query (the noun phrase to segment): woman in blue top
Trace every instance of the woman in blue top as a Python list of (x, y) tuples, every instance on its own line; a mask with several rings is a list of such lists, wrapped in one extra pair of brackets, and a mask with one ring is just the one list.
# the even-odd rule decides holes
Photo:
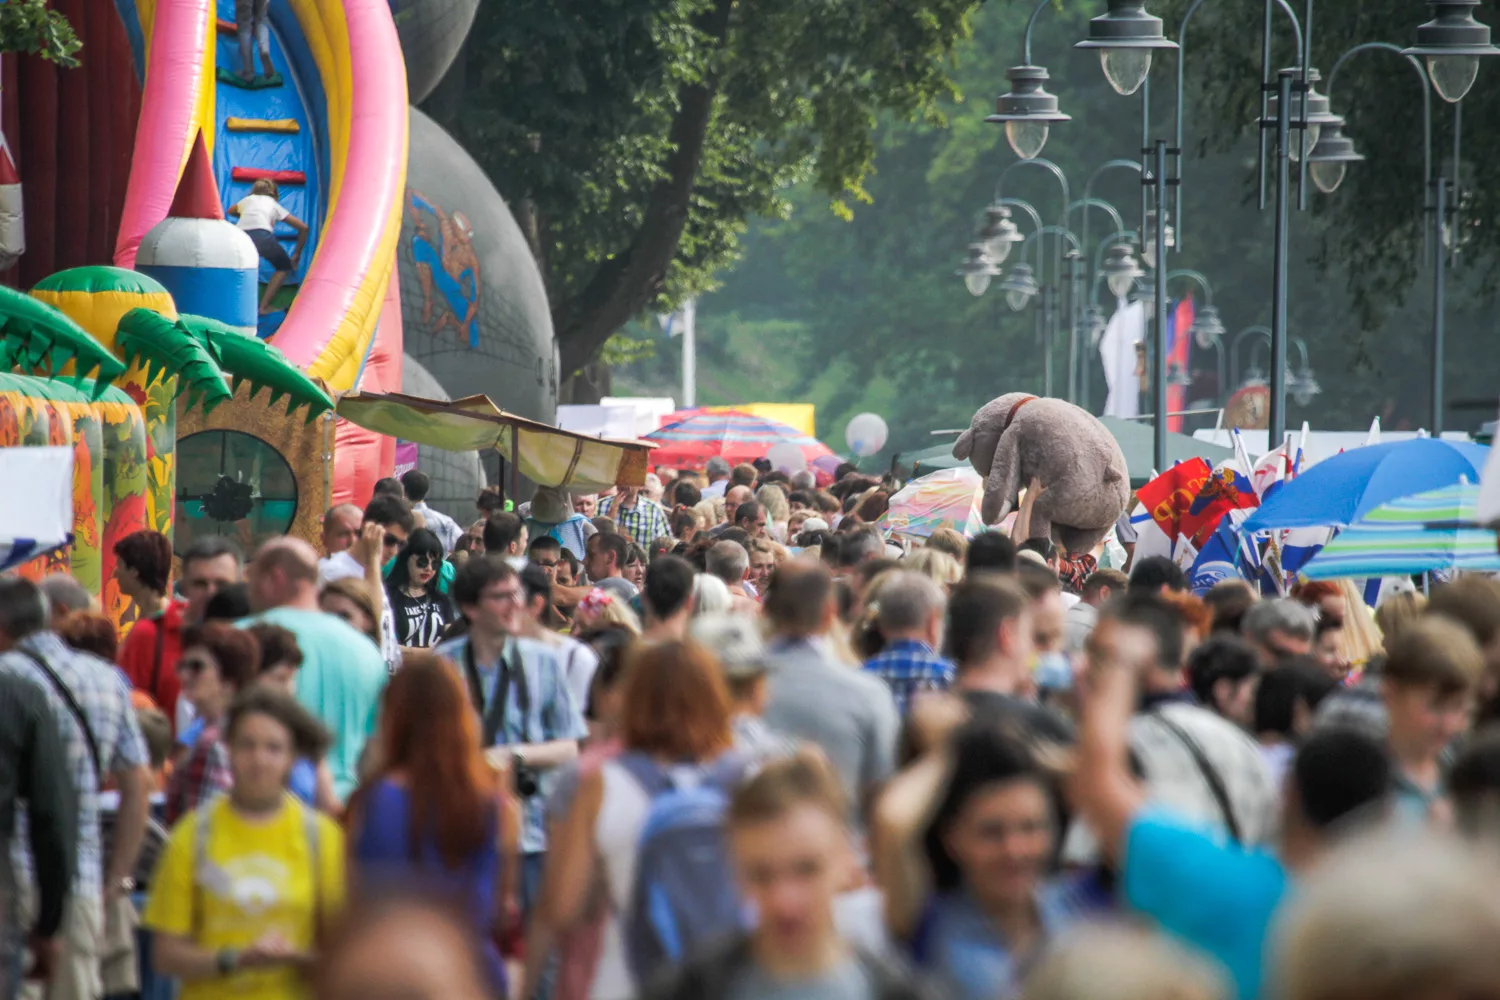
[(877, 880), (886, 888), (887, 921), (895, 937), (907, 943), (914, 961), (944, 984), (946, 994), (961, 1000), (1002, 1000), (1017, 994), (1026, 972), (1050, 939), (1077, 916), (1082, 905), (1069, 885), (1047, 879), (1056, 853), (1061, 813), (1060, 800), (1052, 781), (1027, 745), (987, 724), (968, 724), (941, 749), (923, 758), (893, 781), (878, 806), (874, 842)]
[[(296, 696), (297, 677), (303, 661), (303, 655), (294, 634), (284, 627), (260, 622), (245, 629), (259, 642), (260, 662), (257, 683), (268, 688), (280, 690), (292, 697)], [(288, 790), (301, 801), (331, 815), (337, 815), (341, 808), (335, 789), (331, 771), (326, 760), (299, 757), (294, 761), (288, 782)]]
[(512, 855), (519, 838), (515, 811), (504, 796), (503, 785), (482, 755), (477, 721), (457, 672), (442, 659), (424, 650), (409, 654), (386, 688), (376, 751), (376, 772), (351, 799), (347, 823), (354, 894), (411, 891), (442, 898), (464, 912), (485, 943), (487, 969), (496, 995), (505, 996), (505, 970), (493, 934), (508, 894), (511, 868), (501, 860)]

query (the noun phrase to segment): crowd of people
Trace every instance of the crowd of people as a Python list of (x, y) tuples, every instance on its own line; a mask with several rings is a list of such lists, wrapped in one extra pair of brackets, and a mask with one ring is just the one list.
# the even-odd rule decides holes
[(430, 507), (423, 473), (381, 481), (367, 505), (327, 511), (319, 550), (295, 537), (266, 541), (248, 562), (229, 540), (200, 536), (176, 555), (164, 535), (138, 531), (115, 546), (117, 580), (140, 614), (122, 640), (72, 577), (0, 578), (0, 822), (17, 864), (2, 867), (4, 995), (300, 998), (883, 1000), (940, 996), (964, 1000), (1463, 1000), (1500, 997), (1500, 865), (1500, 581), (1466, 575), (1424, 594), (1400, 587), (1372, 610), (1351, 585), (1302, 584), (1269, 599), (1238, 581), (1192, 596), (1177, 565), (1155, 556), (1116, 570), (996, 531), (893, 542), (876, 528), (892, 486), (844, 468), (833, 484), (714, 460), (703, 473), (656, 471), (644, 484), (585, 496), (545, 487), (520, 506), (489, 488), (468, 527)]

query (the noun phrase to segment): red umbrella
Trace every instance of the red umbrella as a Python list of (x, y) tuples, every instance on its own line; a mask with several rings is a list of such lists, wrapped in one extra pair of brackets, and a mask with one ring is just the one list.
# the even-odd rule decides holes
[(722, 457), (731, 464), (748, 463), (765, 456), (772, 447), (786, 443), (794, 444), (801, 452), (805, 463), (810, 464), (819, 457), (833, 455), (828, 448), (815, 439), (786, 424), (736, 411), (697, 412), (646, 435), (645, 439), (659, 444), (648, 459), (653, 466), (701, 470), (711, 458)]

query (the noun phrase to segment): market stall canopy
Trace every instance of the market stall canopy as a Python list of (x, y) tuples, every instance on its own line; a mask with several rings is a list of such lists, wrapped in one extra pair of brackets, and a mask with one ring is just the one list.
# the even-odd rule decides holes
[[(339, 416), (362, 428), (422, 445), (458, 452), (494, 449), (508, 461), (514, 461), (521, 475), (541, 486), (563, 486), (577, 490), (594, 490), (615, 486), (643, 486), (652, 444), (641, 441), (598, 438), (566, 431), (501, 410), (485, 395), (470, 396), (449, 402), (396, 393), (362, 393), (342, 397), (335, 408)], [(513, 443), (520, 456), (517, 461), (513, 455)]]

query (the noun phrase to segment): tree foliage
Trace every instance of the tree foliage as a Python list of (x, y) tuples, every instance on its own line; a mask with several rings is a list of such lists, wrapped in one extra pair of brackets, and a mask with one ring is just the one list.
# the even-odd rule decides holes
[(565, 370), (574, 370), (594, 356), (617, 329), (649, 308), (661, 310), (713, 286), (716, 274), (735, 259), (748, 219), (784, 215), (783, 189), (804, 179), (842, 214), (868, 198), (863, 187), (875, 154), (872, 133), (883, 112), (902, 119), (933, 114), (936, 101), (951, 92), (945, 60), (966, 29), (973, 0), (818, 0), (490, 0), (482, 6), (460, 62), (428, 109), (474, 154), (521, 217), (543, 269)]
[[(987, 4), (974, 17), (973, 34), (955, 53), (956, 96), (939, 101), (937, 119), (910, 122), (886, 116), (875, 133), (876, 167), (865, 187), (872, 200), (846, 222), (824, 211), (826, 200), (810, 182), (789, 191), (787, 215), (753, 222), (743, 242), (744, 258), (698, 309), (700, 391), (713, 401), (811, 401), (819, 406), (819, 435), (837, 447), (847, 418), (867, 408), (883, 415), (892, 428), (891, 450), (928, 447), (931, 430), (964, 426), (975, 408), (1004, 391), (1042, 391), (1043, 356), (1033, 308), (1011, 313), (994, 287), (979, 300), (968, 295), (954, 271), (1003, 169), (1016, 162), (999, 129), (983, 121), (993, 95), (1005, 89), (1004, 69), (1020, 61), (1020, 37), (1032, 4)], [(1430, 401), (1430, 272), (1420, 255), (1420, 144), (1393, 154), (1391, 162), (1364, 138), (1388, 121), (1393, 131), (1409, 110), (1421, 116), (1414, 74), (1380, 52), (1355, 57), (1338, 76), (1334, 105), (1350, 109), (1350, 130), (1369, 156), (1331, 197), (1309, 190), (1309, 211), (1293, 211), (1290, 222), (1289, 331), (1304, 343), (1323, 392), (1306, 405), (1291, 402), (1289, 424), (1361, 429), (1377, 414), (1388, 428), (1427, 426)], [(1194, 350), (1192, 368), (1206, 373), (1268, 359), (1249, 326), (1270, 322), (1273, 213), (1256, 207), (1255, 113), (1259, 82), (1259, 4), (1204, 4), (1191, 28), (1180, 245), (1169, 266), (1204, 272), (1229, 332), (1220, 352)], [(1134, 159), (1141, 147), (1140, 98), (1120, 98), (1104, 83), (1097, 57), (1073, 49), (1099, 4), (1065, 4), (1042, 12), (1032, 46), (1071, 121), (1054, 127), (1043, 154), (1064, 169), (1076, 201), (1091, 173), (1111, 158)], [(1476, 267), (1461, 267), (1449, 276), (1447, 398), (1493, 397), (1500, 363), (1490, 346), (1496, 325)], [(1017, 169), (1006, 178), (1002, 194), (1030, 200), (1048, 223), (1059, 222), (1061, 191), (1041, 169)], [(1139, 222), (1141, 184), (1132, 170), (1101, 173), (1091, 192), (1114, 203), (1129, 230)], [(1414, 105), (1358, 118), (1356, 69), (1382, 76)], [(671, 393), (677, 383), (676, 351), (665, 349), (621, 379), (639, 391)], [(1152, 135), (1171, 138), (1174, 61), (1165, 56), (1152, 71)], [(1078, 350), (1090, 361), (1091, 405), (1097, 413), (1105, 397), (1097, 354), (1081, 337)], [(1089, 216), (1089, 256), (1094, 256), (1113, 225), (1097, 210)], [(1067, 328), (1052, 348), (1056, 394), (1065, 391)], [(1043, 262), (1034, 243), (1007, 260), (1054, 266), (1050, 241)], [(1467, 125), (1465, 148), (1477, 156), (1489, 140)], [(1480, 415), (1450, 409), (1447, 427), (1471, 426)], [(1332, 34), (1337, 5), (1324, 4), (1318, 30)], [(1278, 35), (1277, 64), (1291, 61), (1290, 37)], [(1249, 10), (1247, 22), (1213, 20), (1231, 10)], [(1242, 43), (1219, 50), (1210, 38), (1239, 35)], [(1175, 298), (1193, 287), (1181, 278), (1168, 285)], [(1483, 70), (1472, 101), (1498, 67)], [(1067, 220), (1082, 235), (1082, 212)], [(1101, 290), (1096, 301), (1107, 310), (1114, 306)], [(1033, 224), (1017, 211), (1023, 233)]]
[(46, 0), (7, 0), (0, 4), (0, 52), (16, 52), (30, 54), (68, 68), (79, 66), (76, 55), (82, 45), (67, 19), (60, 13), (49, 8)]

